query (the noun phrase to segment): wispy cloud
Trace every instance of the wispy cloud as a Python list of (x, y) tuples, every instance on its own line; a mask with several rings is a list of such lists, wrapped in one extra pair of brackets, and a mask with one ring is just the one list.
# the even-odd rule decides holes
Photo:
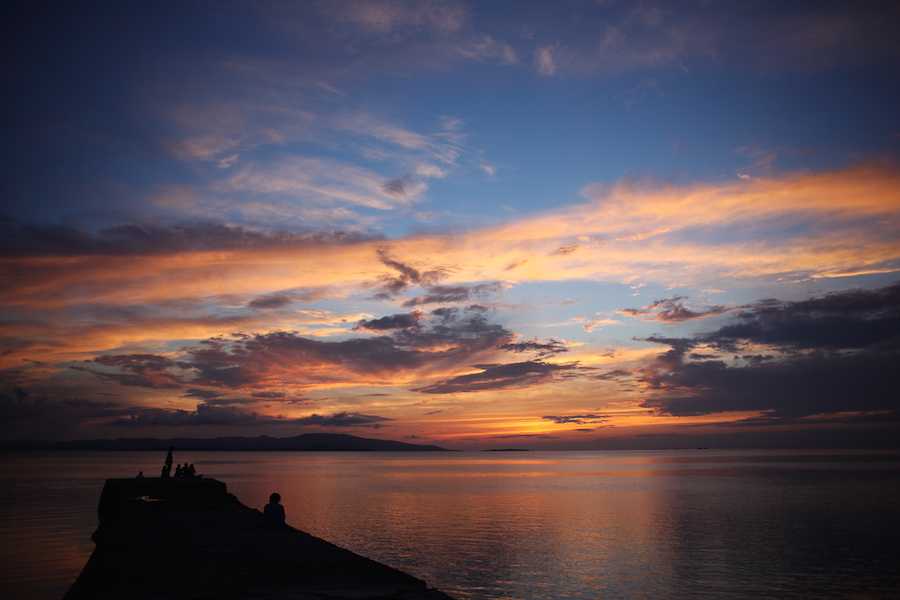
[[(453, 164), (459, 157), (462, 151), (459, 145), (463, 140), (463, 136), (457, 135), (451, 137), (441, 134), (431, 136), (410, 131), (397, 125), (389, 123), (366, 114), (358, 114), (350, 116), (335, 117), (329, 124), (334, 130), (357, 134), (381, 142), (400, 147), (408, 151), (416, 151), (421, 152), (430, 158), (446, 164)], [(384, 155), (385, 151), (377, 150), (373, 148), (363, 152), (370, 156)]]
[(540, 75), (549, 76), (555, 75), (556, 71), (556, 65), (554, 59), (554, 55), (555, 47), (551, 46), (539, 47), (535, 52), (535, 62), (537, 70)]
[(414, 390), (424, 393), (433, 394), (447, 394), (493, 390), (519, 390), (539, 386), (555, 379), (582, 375), (586, 372), (577, 363), (563, 364), (556, 364), (540, 361), (526, 361), (516, 363), (475, 365), (479, 372), (462, 375)]
[(442, 37), (454, 34), (462, 28), (468, 17), (468, 11), (464, 3), (453, 0), (429, 0), (418, 2), (403, 0), (346, 0), (338, 4), (322, 1), (306, 2), (301, 4), (280, 0), (261, 3), (261, 8), (270, 18), (270, 24), (289, 33), (298, 33), (313, 29), (318, 19), (338, 26), (337, 30), (320, 34), (320, 36), (331, 35), (339, 39), (350, 34), (361, 35), (373, 42), (387, 44), (425, 33)]
[(669, 1), (650, 5), (608, 5), (591, 7), (583, 11), (559, 11), (549, 21), (533, 24), (532, 37), (538, 39), (543, 35), (565, 36), (569, 43), (565, 46), (542, 44), (535, 51), (535, 68), (540, 75), (587, 75), (650, 71), (664, 69), (674, 73), (689, 73), (691, 68), (713, 64), (768, 74), (811, 72), (869, 62), (895, 60), (900, 54), (900, 46), (889, 24), (897, 14), (897, 7), (889, 2), (873, 2), (861, 11), (859, 5), (796, 5), (775, 11), (764, 3), (752, 11), (735, 11), (725, 4), (706, 3), (687, 14)]
[(381, 175), (367, 169), (316, 158), (304, 158), (293, 156), (262, 164), (251, 164), (240, 169), (226, 179), (213, 184), (217, 192), (243, 192), (251, 195), (252, 203), (243, 202), (241, 206), (252, 206), (246, 212), (270, 211), (288, 218), (308, 219), (317, 207), (339, 205), (361, 206), (385, 210), (407, 205), (425, 190), (425, 185), (410, 178), (402, 179), (393, 185)]

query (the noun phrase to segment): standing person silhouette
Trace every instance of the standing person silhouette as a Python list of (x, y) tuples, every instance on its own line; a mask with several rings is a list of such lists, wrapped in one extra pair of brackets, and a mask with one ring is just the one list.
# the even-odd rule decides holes
[(279, 503), (281, 499), (280, 494), (276, 493), (270, 494), (270, 502), (264, 507), (263, 516), (263, 525), (267, 527), (280, 527), (285, 526), (285, 514), (284, 507)]
[(167, 456), (165, 461), (165, 465), (167, 466), (169, 471), (171, 472), (171, 470), (173, 462), (173, 449), (174, 449), (171, 445), (168, 450)]

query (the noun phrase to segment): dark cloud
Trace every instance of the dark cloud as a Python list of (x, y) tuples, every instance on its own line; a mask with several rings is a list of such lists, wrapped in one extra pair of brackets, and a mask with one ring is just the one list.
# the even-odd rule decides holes
[(112, 373), (84, 367), (74, 366), (69, 368), (92, 373), (103, 380), (117, 382), (121, 385), (162, 389), (176, 389), (182, 387), (183, 379), (179, 373), (169, 372), (173, 368), (182, 368), (186, 366), (164, 357), (147, 354), (132, 354), (128, 355), (104, 355), (85, 362), (118, 368), (126, 373)]
[(599, 415), (590, 413), (592, 414), (571, 415), (561, 416), (542, 416), (541, 419), (553, 421), (558, 424), (597, 424), (609, 422), (611, 415)]
[(360, 320), (354, 330), (385, 331), (389, 330), (402, 329), (421, 326), (419, 322), (422, 317), (421, 313), (412, 312), (414, 313), (399, 314), (383, 317), (379, 319), (365, 320)]
[(324, 233), (298, 233), (282, 231), (261, 232), (241, 227), (210, 223), (185, 225), (162, 226), (146, 224), (129, 224), (95, 231), (81, 226), (31, 223), (27, 224), (8, 219), (0, 219), (0, 256), (57, 255), (165, 255), (183, 252), (320, 245), (325, 244), (345, 244), (382, 239), (340, 232)]
[(380, 428), (382, 423), (386, 421), (391, 421), (392, 419), (377, 416), (355, 413), (341, 412), (329, 416), (316, 414), (295, 420), (296, 424), (333, 427), (365, 427)]
[(206, 389), (192, 388), (185, 391), (184, 398), (198, 398), (206, 401), (221, 397), (225, 394), (221, 391)]
[(85, 420), (112, 417), (128, 414), (129, 408), (114, 402), (98, 402), (77, 398), (51, 399), (44, 395), (33, 395), (22, 387), (11, 385), (0, 391), (0, 428), (21, 428), (30, 421), (34, 421), (38, 428), (54, 429), (64, 426), (72, 429)]
[[(360, 337), (339, 341), (326, 341), (304, 337), (294, 332), (285, 332), (212, 338), (183, 349), (182, 359), (178, 361), (154, 355), (137, 354), (101, 356), (90, 362), (119, 370), (110, 372), (82, 367), (73, 367), (96, 375), (104, 380), (131, 386), (173, 388), (190, 386), (191, 390), (210, 388), (265, 391), (266, 386), (317, 383), (365, 381), (406, 370), (434, 367), (451, 368), (457, 365), (470, 364), (478, 356), (496, 354), (497, 347), (512, 341), (512, 332), (477, 315), (391, 330), (386, 327), (404, 323), (403, 315), (367, 322), (375, 330), (383, 328), (391, 333), (370, 337)], [(194, 390), (190, 394), (214, 403), (211, 396), (200, 396)], [(236, 403), (240, 400), (217, 400), (215, 403)]]
[[(741, 357), (743, 360), (748, 361), (754, 364), (758, 364), (767, 361), (776, 359), (774, 355), (768, 355), (762, 356), (764, 355), (745, 355)], [(699, 357), (701, 359), (714, 358), (718, 358), (717, 356), (703, 355), (699, 355), (695, 353), (692, 353), (691, 356), (692, 359)]]
[(175, 361), (161, 356), (149, 354), (131, 354), (127, 355), (109, 355), (97, 357), (88, 362), (92, 362), (107, 366), (114, 366), (129, 370), (137, 373), (156, 372), (163, 371), (168, 368), (176, 366)]
[(83, 399), (71, 399), (66, 398), (50, 403), (54, 406), (54, 410), (61, 408), (66, 412), (75, 415), (80, 419), (104, 418), (113, 415), (121, 414), (128, 409), (121, 404), (113, 402), (99, 402)]
[(516, 363), (504, 364), (474, 365), (483, 372), (460, 376), (422, 388), (413, 391), (432, 394), (445, 394), (463, 392), (472, 392), (503, 389), (523, 389), (546, 383), (554, 379), (578, 376), (583, 376), (585, 370), (576, 363), (560, 365), (537, 361), (527, 361)]
[[(690, 339), (651, 337), (645, 340), (670, 346), (670, 350), (659, 355), (655, 362), (635, 370), (631, 375), (649, 391), (642, 405), (664, 414), (687, 416), (736, 411), (756, 411), (764, 414), (756, 423), (785, 422), (846, 413), (887, 413), (900, 409), (900, 380), (896, 374), (896, 365), (900, 363), (900, 284), (881, 289), (838, 292), (800, 302), (765, 301), (734, 317), (730, 323), (712, 332), (700, 334)], [(742, 349), (765, 347), (766, 353), (747, 353), (728, 362), (701, 355), (699, 361), (689, 351), (702, 344), (732, 352)]]
[(291, 296), (284, 294), (273, 294), (267, 296), (261, 297), (253, 300), (248, 303), (248, 307), (260, 309), (275, 309), (290, 305), (294, 301)]
[(383, 292), (376, 294), (375, 298), (384, 299), (390, 298), (414, 285), (423, 286), (429, 286), (435, 284), (447, 274), (443, 268), (423, 271), (412, 266), (395, 260), (390, 257), (386, 249), (377, 249), (379, 261), (386, 266), (397, 271), (399, 275), (382, 275), (379, 279)]
[(665, 391), (645, 400), (642, 405), (674, 416), (688, 416), (731, 411), (764, 411), (772, 418), (809, 416), (830, 413), (897, 409), (900, 402), (900, 385), (893, 371), (900, 356), (876, 356), (817, 353), (760, 364), (754, 363), (744, 366), (733, 366), (720, 361), (688, 362), (665, 371), (656, 371), (637, 378), (652, 389)]
[(470, 286), (461, 285), (455, 286), (431, 286), (427, 288), (428, 294), (410, 299), (403, 303), (404, 308), (429, 304), (441, 304), (455, 302), (469, 302), (475, 299), (485, 299), (492, 295), (502, 292), (505, 285), (499, 281), (487, 284), (481, 284)]
[(629, 378), (633, 374), (629, 371), (620, 369), (615, 369), (601, 374), (593, 376), (595, 380), (596, 379), (606, 381), (617, 381), (623, 378)]
[(4, 391), (0, 392), (0, 423), (6, 424), (16, 420), (37, 417), (44, 415), (44, 405), (46, 401), (45, 397), (32, 398), (30, 393), (18, 386), (9, 386)]
[(129, 417), (115, 419), (107, 424), (113, 427), (150, 427), (159, 426), (168, 427), (218, 425), (253, 424), (270, 424), (279, 420), (270, 418), (260, 419), (256, 413), (246, 413), (232, 407), (224, 407), (199, 404), (194, 412), (177, 409), (147, 408), (132, 408)]
[(441, 307), (443, 308), (438, 308), (432, 311), (430, 314), (441, 319), (443, 322), (447, 322), (456, 320), (459, 313), (459, 309), (450, 307)]
[(569, 351), (563, 342), (552, 339), (545, 343), (541, 343), (536, 340), (527, 342), (514, 342), (503, 344), (497, 348), (515, 353), (534, 352), (540, 357)]
[(251, 394), (252, 397), (254, 398), (266, 400), (281, 400), (285, 399), (285, 395), (283, 392), (271, 391), (259, 391)]
[(383, 192), (396, 198), (409, 198), (410, 196), (407, 190), (407, 186), (413, 182), (411, 177), (408, 174), (403, 177), (387, 181), (382, 186)]
[(329, 293), (327, 289), (319, 288), (313, 288), (304, 290), (297, 289), (293, 290), (286, 290), (258, 297), (248, 302), (247, 307), (257, 309), (277, 309), (285, 307), (297, 302), (313, 302), (328, 297)]
[[(245, 405), (249, 405), (266, 404), (267, 400), (258, 398), (252, 395), (248, 396), (240, 396), (236, 397), (223, 395), (223, 396), (211, 398), (203, 401), (206, 406), (222, 406)], [(294, 401), (283, 396), (277, 401), (284, 403), (294, 403)]]
[(833, 293), (800, 302), (785, 302), (773, 300), (758, 303), (753, 310), (737, 315), (735, 321), (699, 339), (729, 353), (749, 344), (765, 344), (788, 350), (824, 349), (837, 350), (841, 349), (900, 350), (900, 283), (874, 290), (860, 289)]
[(658, 300), (640, 309), (623, 309), (616, 312), (649, 321), (666, 322), (684, 322), (727, 313), (744, 307), (734, 307), (717, 305), (705, 306), (700, 309), (691, 309), (681, 302), (688, 298), (684, 296), (674, 296)]
[[(470, 315), (456, 321), (445, 323), (431, 323), (427, 328), (398, 330), (390, 337), (399, 346), (419, 349), (433, 353), (432, 358), (443, 356), (461, 358), (465, 355), (491, 350), (510, 341), (513, 335), (511, 331), (500, 325), (490, 323), (481, 315)], [(488, 346), (489, 340), (497, 340), (493, 346)]]

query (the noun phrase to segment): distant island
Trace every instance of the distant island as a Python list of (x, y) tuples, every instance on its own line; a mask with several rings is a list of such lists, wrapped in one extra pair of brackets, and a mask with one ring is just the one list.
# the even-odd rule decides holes
[(482, 451), (489, 452), (513, 452), (526, 451), (530, 451), (530, 449), (522, 448), (497, 448), (493, 449), (486, 449)]
[(260, 436), (255, 438), (241, 437), (220, 437), (209, 439), (181, 438), (164, 439), (144, 438), (122, 438), (115, 440), (89, 440), (61, 442), (50, 442), (30, 440), (0, 441), (0, 450), (51, 450), (58, 451), (101, 450), (164, 450), (171, 446), (179, 450), (242, 451), (450, 451), (435, 445), (421, 445), (389, 440), (368, 439), (345, 434), (315, 433), (308, 433), (288, 438), (275, 438), (267, 436)]

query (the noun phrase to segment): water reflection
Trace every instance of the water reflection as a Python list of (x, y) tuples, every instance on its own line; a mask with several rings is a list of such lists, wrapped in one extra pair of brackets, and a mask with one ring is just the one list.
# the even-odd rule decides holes
[(135, 453), (78, 453), (74, 455), (62, 455), (54, 453), (29, 453), (5, 452), (0, 463), (0, 478), (4, 483), (4, 492), (0, 496), (0, 581), (4, 597), (17, 600), (42, 600), (62, 597), (95, 549), (90, 537), (97, 525), (96, 508), (105, 477), (134, 476)]
[[(203, 473), (221, 479), (244, 504), (260, 509), (273, 491), (281, 493), (290, 524), (372, 558), (410, 572), (461, 599), (638, 598), (835, 598), (844, 597), (889, 598), (900, 583), (900, 519), (895, 508), (900, 485), (897, 455), (844, 453), (689, 452), (529, 453), (528, 458), (453, 454), (309, 453), (193, 453), (191, 459)], [(150, 472), (160, 457), (149, 453), (87, 453), (68, 456), (23, 456), (24, 465), (5, 465), (0, 473), (11, 486), (0, 502), (4, 591), (11, 590), (14, 598), (60, 597), (93, 550), (89, 537), (96, 524), (96, 503), (105, 478)]]
[[(766, 471), (751, 467), (738, 474), (709, 478), (671, 478), (670, 488), (656, 494), (658, 522), (669, 542), (669, 549), (658, 557), (670, 563), (674, 576), (672, 597), (766, 597), (813, 598), (884, 597), (889, 585), (897, 585), (896, 576), (885, 579), (884, 554), (897, 551), (897, 520), (891, 507), (894, 501), (880, 493), (870, 474), (849, 470), (836, 479), (837, 467), (832, 464), (827, 471), (799, 468), (796, 462), (788, 468), (758, 476)], [(860, 499), (857, 494), (871, 494)]]

